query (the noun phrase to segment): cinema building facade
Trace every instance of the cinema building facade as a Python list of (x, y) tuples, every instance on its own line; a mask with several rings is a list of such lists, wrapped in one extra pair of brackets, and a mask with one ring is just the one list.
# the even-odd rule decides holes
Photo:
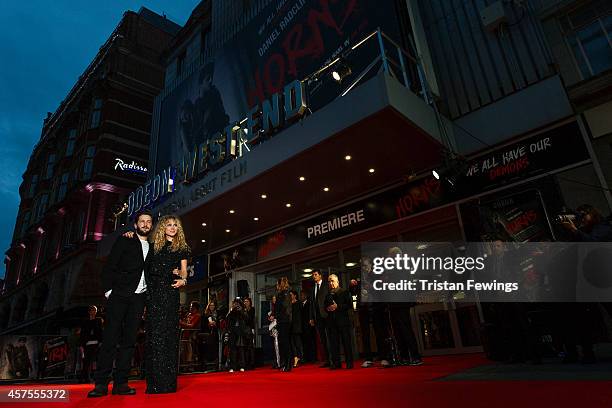
[[(339, 276), (342, 287), (360, 276), (360, 243), (377, 241), (419, 242), (505, 239), (518, 241), (563, 239), (552, 218), (564, 209), (588, 202), (608, 215), (611, 202), (605, 174), (593, 149), (592, 115), (585, 115), (568, 95), (566, 80), (553, 61), (539, 10), (530, 6), (517, 24), (500, 28), (483, 26), (477, 9), (448, 17), (448, 1), (387, 2), (385, 7), (358, 0), (352, 8), (326, 1), (279, 1), (254, 1), (244, 9), (221, 1), (208, 2), (188, 21), (169, 56), (165, 90), (157, 97), (149, 162), (149, 180), (129, 195), (129, 214), (148, 207), (158, 214), (180, 214), (194, 257), (184, 301), (216, 299), (222, 307), (233, 296), (252, 296), (262, 329), (277, 277), (288, 276), (294, 288), (309, 290), (311, 272), (316, 268)], [(419, 343), (425, 355), (483, 350), (479, 333), (483, 318), (479, 304), (448, 301), (415, 305), (411, 312)], [(520, 17), (522, 11), (511, 5), (505, 10), (508, 23)], [(461, 167), (447, 159), (452, 151), (466, 158)], [(267, 330), (261, 330), (258, 345), (268, 342)], [(113, 235), (100, 247), (102, 256), (112, 242)], [(204, 50), (200, 56), (189, 55), (192, 49)], [(434, 168), (443, 175), (439, 180), (431, 175)]]

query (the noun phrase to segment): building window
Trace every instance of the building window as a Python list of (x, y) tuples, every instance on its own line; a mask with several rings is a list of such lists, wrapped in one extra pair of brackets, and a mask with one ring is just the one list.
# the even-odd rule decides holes
[(560, 22), (579, 69), (584, 80), (612, 68), (612, 4), (604, 0), (596, 0), (574, 10), (561, 18)]
[(72, 155), (73, 154), (76, 140), (76, 129), (70, 129), (68, 133), (68, 137), (67, 142), (65, 156), (68, 157)]
[(208, 26), (201, 31), (200, 38), (200, 45), (201, 53), (202, 55), (206, 55), (207, 43), (209, 37), (210, 31), (210, 26)]
[(87, 149), (86, 153), (86, 157), (83, 166), (83, 180), (88, 180), (90, 179), (92, 175), (93, 165), (93, 158), (95, 154), (95, 146), (88, 146)]
[(70, 220), (65, 224), (63, 232), (63, 247), (65, 247), (69, 246), (72, 242), (72, 236), (71, 238), (72, 230), (72, 221)]
[(60, 183), (58, 191), (57, 201), (62, 201), (65, 196), (67, 191), (69, 176), (69, 172), (64, 172), (61, 177)]
[(21, 236), (23, 237), (25, 234), (30, 225), (31, 214), (28, 210), (28, 212), (24, 213), (21, 226)]
[(78, 218), (77, 225), (77, 236), (75, 240), (80, 241), (85, 239), (84, 235), (85, 229), (85, 212), (81, 211)]
[(33, 198), (36, 192), (38, 181), (39, 176), (37, 175), (32, 175), (30, 183), (30, 186), (28, 194), (28, 198)]
[(184, 50), (177, 58), (177, 62), (176, 77), (178, 78), (184, 72), (185, 66), (186, 57), (186, 53)]
[(54, 153), (50, 153), (48, 157), (44, 178), (46, 180), (52, 177), (55, 164), (56, 155)]
[(100, 124), (101, 115), (102, 103), (102, 99), (98, 98), (95, 98), (93, 104), (93, 108), (91, 113), (90, 120), (89, 129), (97, 128)]
[(36, 207), (36, 211), (35, 218), (37, 221), (41, 219), (44, 215), (47, 208), (49, 196), (46, 192), (39, 199), (38, 204)]

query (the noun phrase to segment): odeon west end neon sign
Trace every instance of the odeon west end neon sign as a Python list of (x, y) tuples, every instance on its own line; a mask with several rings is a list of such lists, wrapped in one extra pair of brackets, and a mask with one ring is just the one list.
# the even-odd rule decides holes
[(239, 121), (231, 123), (223, 131), (216, 134), (198, 146), (192, 151), (184, 155), (179, 163), (162, 170), (130, 194), (128, 198), (128, 217), (144, 208), (152, 207), (165, 196), (179, 190), (183, 185), (201, 178), (206, 174), (221, 167), (236, 158), (241, 157), (253, 147), (261, 142), (271, 132), (290, 125), (305, 114), (307, 107), (305, 87), (303, 81), (295, 80), (284, 87), (283, 91), (274, 94), (269, 98), (251, 108), (248, 112), (247, 117)]

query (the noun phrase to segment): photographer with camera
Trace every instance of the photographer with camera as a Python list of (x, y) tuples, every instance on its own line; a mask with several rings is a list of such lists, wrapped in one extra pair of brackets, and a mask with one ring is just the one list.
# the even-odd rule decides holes
[(245, 371), (245, 347), (250, 338), (250, 329), (247, 322), (248, 316), (241, 299), (237, 298), (233, 300), (232, 305), (227, 317), (229, 336), (230, 358), (230, 372), (233, 372), (238, 369), (242, 372)]
[[(562, 319), (569, 321), (569, 325), (561, 324), (562, 339), (565, 349), (564, 363), (573, 363), (578, 361), (577, 345), (580, 344), (582, 348), (582, 363), (595, 363), (595, 355), (593, 350), (594, 334), (598, 325), (599, 312), (597, 304), (591, 303), (562, 304)], [(583, 204), (577, 208), (575, 214), (563, 214), (558, 216), (557, 220), (561, 226), (571, 233), (574, 240), (580, 242), (612, 242), (612, 226), (608, 220), (604, 218), (596, 208), (588, 204)], [(609, 303), (602, 304), (610, 314), (611, 307)]]
[(600, 212), (594, 207), (588, 204), (584, 204), (578, 207), (575, 214), (564, 214), (557, 217), (563, 227), (571, 233), (577, 241), (584, 242), (608, 242), (612, 241), (612, 224), (602, 216)]

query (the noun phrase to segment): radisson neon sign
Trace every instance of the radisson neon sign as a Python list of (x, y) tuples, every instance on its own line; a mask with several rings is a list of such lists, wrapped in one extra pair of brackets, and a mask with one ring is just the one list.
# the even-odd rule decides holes
[(129, 195), (128, 200), (128, 217), (142, 209), (153, 205), (166, 195), (178, 190), (179, 186), (200, 178), (212, 170), (216, 170), (232, 160), (241, 157), (253, 147), (262, 141), (266, 135), (275, 130), (288, 126), (304, 115), (307, 109), (305, 86), (302, 81), (295, 80), (284, 87), (283, 91), (275, 94), (249, 110), (246, 118), (238, 122), (231, 123), (223, 131), (216, 134), (185, 155), (177, 166), (170, 166), (157, 174)]

